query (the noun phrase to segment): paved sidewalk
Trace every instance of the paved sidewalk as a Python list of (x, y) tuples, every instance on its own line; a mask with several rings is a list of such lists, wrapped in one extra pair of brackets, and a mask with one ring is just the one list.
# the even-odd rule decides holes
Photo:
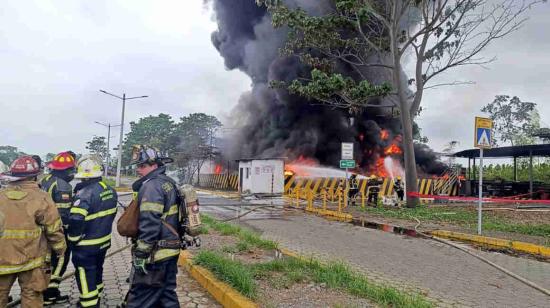
[[(131, 257), (130, 250), (126, 248), (123, 252), (106, 259), (104, 269), (104, 283), (105, 285), (104, 294), (101, 300), (101, 307), (109, 308), (114, 307), (122, 302), (128, 290), (129, 286), (126, 280), (128, 278), (131, 266)], [(221, 307), (195, 280), (188, 275), (186, 271), (180, 268), (178, 275), (178, 284), (177, 291), (181, 306), (190, 308), (201, 307)], [(70, 302), (62, 305), (50, 306), (55, 308), (68, 307), (76, 307), (78, 300), (79, 294), (75, 279), (74, 277), (61, 283), (60, 289), (62, 293), (70, 295)], [(114, 225), (112, 246), (109, 252), (114, 251), (127, 245), (125, 238), (119, 236)], [(17, 282), (12, 289), (11, 294), (15, 297), (19, 297), (20, 290)], [(67, 272), (73, 272), (73, 267), (70, 262)]]
[[(545, 295), (506, 275), (475, 258), (456, 249), (434, 241), (407, 237), (332, 221), (295, 211), (286, 211), (283, 219), (258, 219), (253, 216), (240, 218), (242, 223), (263, 233), (264, 237), (277, 241), (286, 247), (305, 255), (314, 255), (326, 260), (342, 260), (366, 273), (373, 280), (394, 285), (403, 289), (419, 291), (438, 301), (438, 306), (505, 307), (550, 307), (550, 297)], [(518, 258), (496, 253), (480, 252), (491, 260), (545, 287), (550, 289), (550, 264), (527, 259)], [(207, 205), (224, 205), (225, 201), (219, 197), (201, 194), (202, 210), (218, 216), (234, 217), (233, 205), (212, 207)]]

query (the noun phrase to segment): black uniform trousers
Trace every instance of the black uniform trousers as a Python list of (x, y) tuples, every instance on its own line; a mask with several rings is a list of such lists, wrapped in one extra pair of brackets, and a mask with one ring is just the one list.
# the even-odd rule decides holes
[[(51, 251), (51, 264), (52, 272), (51, 279), (46, 292), (47, 297), (55, 297), (59, 296), (59, 285), (64, 274), (65, 274), (69, 261), (70, 261), (71, 251), (68, 246), (63, 256), (59, 257), (55, 252)], [(68, 244), (67, 234), (65, 231), (65, 239)]]
[(101, 249), (92, 247), (77, 247), (79, 246), (73, 248), (73, 255), (72, 260), (77, 274), (75, 274), (80, 295), (79, 307), (99, 307), (101, 294), (103, 291), (103, 267), (107, 250), (108, 248)]
[(147, 275), (145, 275), (135, 272), (128, 296), (127, 308), (161, 307), (168, 308), (173, 308), (180, 307), (177, 295), (175, 291), (176, 287), (177, 265), (177, 258), (171, 258), (164, 261), (146, 265)]

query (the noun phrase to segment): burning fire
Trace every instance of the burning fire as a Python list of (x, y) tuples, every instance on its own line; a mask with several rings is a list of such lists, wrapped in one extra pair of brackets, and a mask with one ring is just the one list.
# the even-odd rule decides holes
[(309, 176), (308, 172), (304, 170), (305, 168), (303, 167), (309, 167), (317, 166), (320, 164), (314, 159), (305, 157), (301, 154), (297, 159), (285, 165), (285, 175), (294, 175), (296, 174), (302, 176)]
[(403, 153), (402, 150), (397, 144), (394, 143), (392, 144), (384, 150), (384, 154), (387, 156), (394, 155), (398, 155)]
[(388, 140), (389, 138), (389, 131), (384, 129), (380, 131), (380, 136), (382, 140)]
[(223, 170), (223, 167), (220, 165), (218, 163), (215, 167), (214, 173), (217, 174), (221, 174)]

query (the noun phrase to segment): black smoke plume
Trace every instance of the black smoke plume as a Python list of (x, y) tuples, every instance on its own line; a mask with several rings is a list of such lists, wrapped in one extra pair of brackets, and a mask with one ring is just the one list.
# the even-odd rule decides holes
[[(387, 108), (368, 108), (358, 115), (350, 115), (346, 110), (329, 108), (303, 98), (288, 94), (285, 90), (269, 88), (270, 80), (290, 81), (300, 76), (308, 76), (308, 70), (296, 57), (280, 57), (279, 52), (285, 41), (287, 34), (286, 29), (273, 29), (270, 17), (265, 8), (257, 6), (254, 0), (211, 0), (219, 28), (212, 35), (212, 42), (224, 59), (227, 69), (239, 69), (251, 77), (253, 90), (242, 95), (238, 104), (231, 116), (232, 126), (241, 127), (234, 134), (224, 152), (228, 159), (235, 159), (247, 157), (287, 157), (292, 160), (302, 157), (313, 158), (322, 164), (336, 166), (340, 157), (341, 142), (356, 142), (355, 155), (359, 165), (366, 172), (372, 171), (380, 157), (384, 155), (384, 149), (395, 141), (401, 130), (399, 121), (392, 116), (392, 111)], [(293, 7), (299, 6), (312, 14), (324, 14), (333, 9), (331, 0), (286, 0), (286, 4)], [(429, 159), (419, 159), (420, 167), (433, 173), (441, 172), (441, 166), (434, 160), (435, 156), (424, 149), (417, 154), (430, 154)], [(381, 82), (390, 78), (375, 70), (367, 72), (371, 82)], [(340, 70), (344, 73), (354, 75), (351, 69), (342, 64)], [(389, 138), (381, 138), (381, 130), (387, 130), (390, 134)]]

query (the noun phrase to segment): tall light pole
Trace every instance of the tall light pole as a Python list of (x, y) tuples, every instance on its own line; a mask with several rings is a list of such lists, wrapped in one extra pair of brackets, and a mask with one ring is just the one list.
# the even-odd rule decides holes
[(121, 100), (122, 100), (122, 111), (120, 129), (120, 136), (118, 150), (118, 161), (117, 165), (116, 186), (119, 187), (120, 185), (121, 166), (122, 160), (122, 148), (124, 128), (124, 124), (125, 106), (126, 100), (129, 100), (142, 98), (146, 98), (149, 96), (146, 96), (126, 97), (126, 96), (125, 92), (122, 97), (119, 96), (108, 92), (103, 90), (99, 91), (103, 93), (117, 98)]
[(107, 145), (107, 152), (105, 173), (105, 177), (109, 176), (108, 175), (108, 172), (110, 160), (110, 146), (111, 132), (111, 128), (114, 127), (118, 127), (121, 125), (111, 125), (111, 123), (106, 124), (101, 122), (95, 121), (95, 123), (103, 126), (108, 128)]

